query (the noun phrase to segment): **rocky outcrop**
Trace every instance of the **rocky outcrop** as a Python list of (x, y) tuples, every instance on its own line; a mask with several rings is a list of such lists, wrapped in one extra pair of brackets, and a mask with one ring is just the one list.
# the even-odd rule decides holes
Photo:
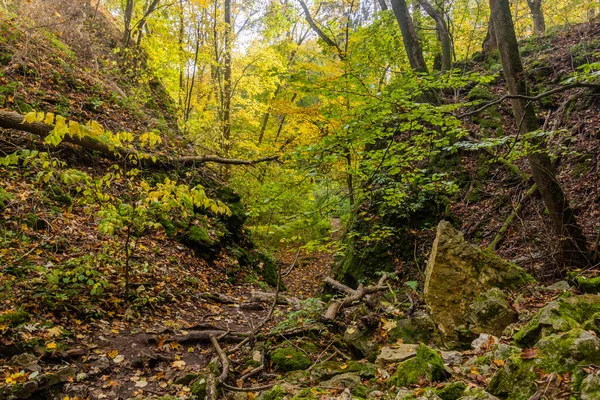
[[(425, 301), (431, 316), (450, 345), (472, 340), (475, 335), (486, 329), (492, 329), (497, 333), (514, 320), (514, 316), (497, 292), (491, 292), (484, 296), (487, 291), (495, 287), (504, 290), (516, 290), (535, 280), (519, 267), (498, 257), (494, 253), (481, 249), (466, 242), (462, 234), (454, 229), (448, 221), (441, 221), (438, 226), (436, 238), (433, 245), (427, 267), (424, 291)], [(498, 310), (502, 311), (499, 315)]]

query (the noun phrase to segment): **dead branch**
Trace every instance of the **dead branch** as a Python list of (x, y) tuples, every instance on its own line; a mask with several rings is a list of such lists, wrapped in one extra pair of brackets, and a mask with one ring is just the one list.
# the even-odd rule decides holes
[(325, 281), (331, 285), (350, 295), (344, 298), (332, 300), (329, 305), (323, 316), (327, 320), (335, 320), (338, 312), (342, 308), (360, 300), (366, 295), (375, 293), (389, 288), (384, 283), (387, 278), (387, 274), (384, 273), (377, 284), (365, 287), (361, 283), (355, 291), (345, 285), (328, 277)]
[[(99, 152), (104, 156), (110, 159), (124, 159), (133, 156), (143, 160), (143, 164), (148, 167), (173, 168), (181, 166), (199, 165), (210, 162), (214, 163), (230, 165), (250, 165), (277, 160), (280, 156), (273, 156), (265, 157), (253, 160), (247, 160), (226, 158), (215, 155), (195, 156), (169, 157), (162, 155), (141, 152), (121, 147), (112, 147), (98, 140), (87, 136), (81, 137), (65, 135), (63, 142), (69, 143), (90, 150)], [(50, 125), (40, 122), (29, 123), (24, 121), (24, 115), (12, 111), (0, 110), (0, 128), (17, 130), (30, 133), (43, 138), (47, 136), (53, 131), (54, 127)]]
[(217, 381), (215, 375), (211, 372), (210, 371), (207, 375), (206, 397), (207, 400), (217, 400), (218, 396), (217, 395)]
[(216, 302), (224, 304), (233, 304), (237, 303), (236, 299), (226, 295), (218, 293), (215, 294), (206, 292), (200, 295), (202, 298)]

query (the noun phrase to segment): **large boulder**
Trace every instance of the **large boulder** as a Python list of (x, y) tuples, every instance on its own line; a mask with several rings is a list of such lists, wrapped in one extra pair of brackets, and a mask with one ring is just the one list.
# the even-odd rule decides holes
[[(481, 333), (482, 327), (473, 326), (473, 319), (469, 320), (469, 315), (476, 311), (477, 315), (476, 323), (485, 325), (497, 331), (514, 318), (506, 313), (500, 315), (480, 309), (474, 310), (470, 307), (477, 299), (490, 289), (495, 287), (505, 290), (516, 290), (535, 280), (521, 268), (514, 264), (506, 261), (491, 252), (467, 243), (462, 234), (453, 228), (449, 222), (441, 221), (438, 226), (436, 238), (433, 245), (427, 267), (424, 291), (425, 301), (431, 316), (444, 336), (448, 344), (455, 344), (472, 339), (476, 332)], [(502, 301), (496, 302), (488, 301), (488, 305), (503, 308)], [(483, 316), (488, 321), (482, 321)]]
[(403, 362), (399, 365), (395, 374), (388, 380), (388, 385), (394, 385), (398, 387), (407, 387), (410, 385), (424, 382), (440, 382), (446, 380), (450, 374), (446, 371), (443, 358), (433, 349), (421, 344), (416, 350), (415, 357)]
[(544, 306), (514, 337), (514, 341), (521, 346), (530, 346), (536, 343), (540, 339), (554, 333), (565, 332), (577, 328), (582, 328), (594, 331), (600, 335), (600, 295), (595, 295), (587, 294), (553, 301)]

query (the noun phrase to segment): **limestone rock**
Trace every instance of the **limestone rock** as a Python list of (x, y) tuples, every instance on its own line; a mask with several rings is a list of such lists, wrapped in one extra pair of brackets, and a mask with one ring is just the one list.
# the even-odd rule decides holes
[(431, 316), (436, 323), (442, 334), (446, 336), (447, 342), (456, 343), (460, 341), (461, 337), (459, 329), (468, 325), (469, 306), (482, 294), (493, 287), (497, 287), (506, 290), (516, 290), (535, 280), (519, 267), (498, 257), (494, 253), (481, 249), (466, 242), (462, 234), (454, 229), (448, 221), (441, 221), (438, 226), (436, 238), (433, 244), (426, 272), (424, 291), (425, 301)]
[(383, 347), (380, 353), (377, 357), (376, 362), (378, 364), (401, 362), (413, 357), (416, 355), (416, 351), (419, 345), (413, 344), (400, 344), (393, 347)]
[(559, 281), (549, 286), (540, 288), (540, 291), (545, 293), (560, 292), (568, 291), (570, 288), (570, 286), (568, 282), (563, 280), (564, 281)]
[(321, 387), (326, 388), (344, 389), (347, 388), (353, 389), (357, 387), (362, 383), (360, 378), (358, 374), (350, 372), (334, 376), (329, 380), (325, 381), (320, 384)]
[(581, 385), (580, 394), (582, 400), (591, 400), (600, 399), (600, 372), (596, 372), (589, 375), (583, 380)]
[(312, 363), (309, 357), (302, 351), (292, 346), (285, 346), (272, 351), (269, 355), (273, 365), (278, 371), (288, 371), (303, 370), (309, 367)]
[(600, 333), (600, 295), (587, 295), (574, 296), (567, 299), (560, 299), (550, 302), (539, 311), (528, 324), (527, 324), (513, 337), (516, 343), (523, 346), (531, 346), (536, 343), (539, 339), (554, 333), (563, 332), (580, 327)]
[(351, 326), (344, 333), (343, 342), (351, 348), (356, 355), (366, 358), (374, 357), (378, 346), (372, 339), (372, 332), (367, 329), (361, 329), (356, 326)]
[(395, 343), (398, 339), (402, 339), (403, 343), (424, 343), (428, 344), (437, 342), (437, 331), (435, 323), (428, 314), (419, 312), (412, 317), (403, 319), (396, 321), (396, 327), (389, 332), (389, 339)]
[(496, 336), (502, 336), (502, 333), (505, 328), (518, 320), (518, 315), (516, 311), (511, 308), (507, 301), (506, 293), (498, 288), (494, 287), (479, 295), (469, 306), (470, 311), (467, 318), (471, 326), (473, 326), (472, 331), (477, 334), (480, 333), (489, 333)]
[[(351, 360), (346, 362), (331, 361), (327, 361), (316, 364), (310, 369), (310, 376), (314, 382), (319, 382), (330, 379), (336, 375), (351, 372), (359, 375), (361, 378), (368, 379), (375, 377), (378, 368), (373, 364), (368, 362)], [(287, 374), (286, 376), (286, 382), (287, 380)]]
[(396, 372), (388, 381), (388, 385), (395, 385), (399, 387), (406, 387), (424, 380), (431, 382), (439, 382), (447, 379), (449, 375), (444, 366), (444, 362), (441, 356), (434, 350), (422, 344), (417, 348), (415, 357), (401, 363)]
[(35, 355), (27, 353), (16, 355), (11, 358), (8, 365), (12, 366), (16, 366), (28, 372), (41, 372), (42, 368), (38, 363), (38, 359)]
[(471, 348), (477, 352), (481, 352), (485, 350), (491, 349), (495, 344), (499, 343), (499, 339), (495, 336), (484, 333), (481, 333), (478, 338), (474, 340), (471, 344)]
[(497, 397), (487, 392), (480, 389), (477, 389), (472, 391), (466, 396), (461, 397), (457, 400), (499, 400)]

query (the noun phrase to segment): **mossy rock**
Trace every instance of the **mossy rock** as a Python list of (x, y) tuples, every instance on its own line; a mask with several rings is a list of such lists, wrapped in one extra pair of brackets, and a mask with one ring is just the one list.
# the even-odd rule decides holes
[(461, 381), (457, 381), (459, 382), (454, 382), (446, 384), (445, 386), (439, 389), (435, 390), (436, 395), (443, 400), (456, 400), (462, 397), (467, 389), (467, 385)]
[(577, 285), (582, 292), (587, 293), (591, 293), (595, 294), (600, 293), (600, 276), (592, 278), (588, 278), (580, 276), (577, 279)]
[(524, 359), (519, 353), (508, 358), (503, 367), (495, 373), (487, 389), (492, 394), (511, 400), (529, 399), (537, 390), (535, 381), (540, 379), (538, 373), (542, 371), (547, 374), (554, 372), (562, 375), (568, 373), (574, 374), (578, 371), (580, 366), (597, 363), (600, 358), (600, 340), (590, 332), (579, 329), (574, 329), (569, 332), (549, 335), (538, 342), (535, 347), (535, 357)]
[(580, 392), (581, 400), (595, 400), (600, 399), (600, 372), (590, 374), (584, 378), (580, 387)]
[(352, 351), (356, 356), (358, 358), (366, 358), (373, 362), (377, 355), (378, 347), (376, 343), (372, 339), (373, 330), (367, 329), (360, 329), (355, 326), (351, 326), (344, 332), (343, 341)]
[(404, 387), (421, 382), (422, 380), (426, 380), (430, 382), (442, 382), (450, 376), (445, 370), (443, 358), (434, 350), (422, 344), (417, 348), (415, 357), (400, 364), (395, 374), (388, 380), (388, 385), (395, 385), (399, 387)]
[(317, 382), (330, 379), (336, 375), (337, 375), (349, 372), (357, 374), (362, 378), (367, 379), (375, 377), (377, 368), (374, 364), (367, 362), (361, 362), (352, 360), (347, 362), (329, 361), (318, 363), (313, 366), (310, 372), (312, 379)]
[(511, 324), (518, 320), (518, 314), (510, 306), (507, 301), (506, 293), (498, 288), (492, 288), (477, 297), (469, 306), (470, 312), (467, 318), (472, 328), (470, 330), (476, 334), (487, 333), (497, 336), (501, 336), (504, 329)]
[(269, 354), (273, 367), (278, 370), (283, 372), (301, 370), (308, 368), (312, 363), (310, 357), (302, 351), (292, 346), (287, 346), (276, 349)]
[(439, 339), (436, 326), (430, 316), (424, 313), (420, 313), (410, 318), (403, 319), (396, 321), (396, 327), (391, 330), (388, 334), (389, 342), (397, 342), (400, 338), (403, 343), (427, 343), (425, 344), (437, 343)]
[(468, 317), (473, 312), (469, 307), (477, 298), (492, 288), (496, 287), (504, 291), (509, 290), (517, 290), (535, 281), (531, 276), (518, 266), (502, 259), (493, 253), (470, 244), (466, 242), (462, 234), (453, 228), (449, 222), (441, 221), (438, 226), (436, 237), (433, 245), (425, 274), (424, 297), (429, 313), (444, 336), (446, 345), (458, 347), (470, 344), (470, 340), (478, 329)]
[(574, 296), (566, 299), (560, 299), (550, 302), (537, 313), (532, 320), (521, 329), (514, 337), (515, 343), (522, 346), (531, 346), (536, 343), (539, 339), (554, 333), (564, 332), (585, 326), (592, 328), (597, 325), (595, 322), (597, 317), (600, 312), (600, 295), (585, 294), (587, 295)]
[(288, 392), (283, 389), (281, 385), (277, 385), (275, 386), (269, 390), (262, 393), (257, 397), (257, 400), (281, 400), (286, 398), (288, 393)]

